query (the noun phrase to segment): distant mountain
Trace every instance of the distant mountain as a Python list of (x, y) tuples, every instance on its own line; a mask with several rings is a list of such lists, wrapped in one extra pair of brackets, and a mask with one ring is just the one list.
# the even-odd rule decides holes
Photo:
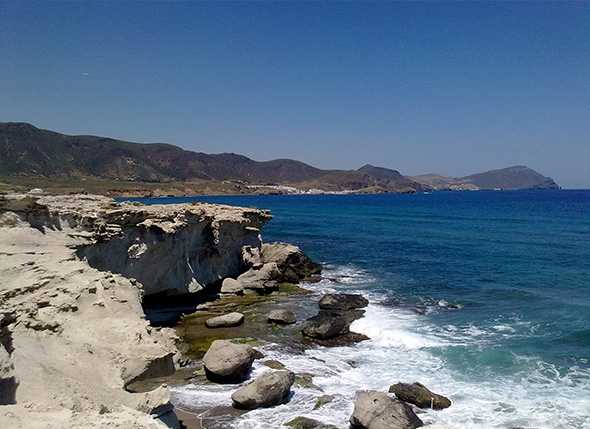
[(397, 171), (367, 165), (358, 170), (322, 170), (296, 160), (282, 159), (260, 162), (234, 153), (208, 154), (190, 151), (168, 144), (142, 144), (95, 136), (71, 136), (37, 128), (27, 123), (0, 123), (0, 176), (96, 178), (136, 182), (161, 182), (206, 180), (215, 181), (237, 181), (253, 185), (291, 185), (301, 189), (315, 188), (328, 191), (363, 190), (374, 192), (410, 192), (421, 191), (427, 187), (402, 175)]
[(560, 189), (553, 179), (544, 176), (534, 170), (524, 166), (513, 166), (507, 168), (492, 170), (459, 178), (448, 177), (434, 174), (421, 175), (412, 177), (413, 180), (438, 190), (448, 189), (453, 190), (501, 189), (506, 190), (529, 189)]

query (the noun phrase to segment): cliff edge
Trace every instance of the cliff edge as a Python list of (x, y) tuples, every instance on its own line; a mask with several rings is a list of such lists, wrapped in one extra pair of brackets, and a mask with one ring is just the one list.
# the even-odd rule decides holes
[(150, 428), (173, 427), (176, 421), (165, 385), (146, 393), (134, 393), (126, 389), (130, 384), (144, 378), (171, 374), (175, 367), (177, 337), (171, 329), (150, 327), (140, 303), (145, 295), (188, 293), (219, 283), (223, 278), (238, 276), (242, 270), (242, 247), (261, 248), (259, 229), (271, 216), (260, 210), (201, 204), (147, 206), (117, 203), (105, 197), (83, 195), (41, 196), (19, 194), (0, 196), (0, 356), (0, 427), (53, 428), (95, 427)]

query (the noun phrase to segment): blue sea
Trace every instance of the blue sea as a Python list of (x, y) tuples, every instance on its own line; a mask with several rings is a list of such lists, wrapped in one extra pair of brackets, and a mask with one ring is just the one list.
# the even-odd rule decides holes
[[(272, 428), (297, 415), (311, 416), (345, 429), (356, 389), (386, 390), (392, 383), (418, 381), (454, 400), (450, 409), (420, 414), (425, 423), (439, 423), (454, 428), (590, 428), (590, 191), (480, 191), (401, 195), (241, 196), (150, 199), (143, 202), (173, 203), (193, 200), (270, 209), (274, 219), (263, 229), (263, 240), (293, 242), (325, 266), (323, 282), (309, 286), (319, 293), (332, 290), (363, 293), (372, 300), (365, 317), (353, 323), (353, 330), (367, 334), (372, 340), (348, 347), (309, 350), (305, 355), (286, 355), (272, 348), (266, 352), (287, 364), (290, 368), (315, 374), (314, 383), (337, 399), (316, 412), (312, 406), (319, 393), (297, 388), (290, 403), (276, 408), (248, 413), (235, 424), (238, 428)], [(201, 391), (190, 386), (175, 393), (178, 401), (197, 400), (226, 403), (230, 394), (223, 388)]]

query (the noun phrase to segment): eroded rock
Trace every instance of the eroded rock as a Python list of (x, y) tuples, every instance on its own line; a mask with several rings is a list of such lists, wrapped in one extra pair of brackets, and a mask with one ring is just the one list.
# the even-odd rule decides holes
[(264, 407), (269, 407), (287, 402), (289, 398), (290, 389), (295, 380), (295, 376), (293, 372), (286, 370), (280, 370), (276, 371), (268, 371), (260, 375), (256, 379), (235, 391), (231, 396), (234, 407), (242, 409), (252, 409)]
[(325, 294), (320, 300), (318, 304), (321, 310), (340, 311), (346, 311), (356, 309), (360, 309), (368, 306), (369, 302), (366, 298), (359, 294), (350, 294), (341, 293), (337, 294)]
[(359, 391), (356, 396), (353, 413), (350, 419), (351, 427), (357, 429), (414, 429), (423, 426), (423, 422), (419, 419), (409, 405), (399, 400), (390, 398), (387, 394), (375, 391)]
[(321, 270), (321, 265), (314, 262), (296, 246), (286, 243), (266, 243), (262, 245), (261, 253), (264, 263), (276, 263), (283, 276), (282, 281), (295, 283), (311, 277), (320, 274)]

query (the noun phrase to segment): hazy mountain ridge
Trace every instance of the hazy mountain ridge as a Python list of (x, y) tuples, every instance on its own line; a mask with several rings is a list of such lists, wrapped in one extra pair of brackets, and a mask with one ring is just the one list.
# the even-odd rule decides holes
[[(555, 182), (525, 167), (519, 167), (518, 171), (497, 170), (459, 179), (441, 177), (436, 183), (427, 176), (409, 177), (402, 175), (399, 171), (367, 164), (357, 170), (323, 170), (296, 160), (278, 159), (267, 161), (256, 161), (242, 155), (231, 153), (210, 154), (185, 150), (173, 145), (161, 143), (143, 144), (102, 137), (85, 135), (67, 135), (37, 128), (27, 123), (0, 123), (0, 176), (8, 177), (85, 178), (97, 178), (116, 181), (158, 183), (208, 181), (234, 181), (247, 185), (281, 185), (292, 186), (302, 190), (318, 189), (327, 191), (392, 192), (412, 192), (436, 189), (523, 188), (556, 187)], [(505, 186), (497, 186), (499, 179)]]

